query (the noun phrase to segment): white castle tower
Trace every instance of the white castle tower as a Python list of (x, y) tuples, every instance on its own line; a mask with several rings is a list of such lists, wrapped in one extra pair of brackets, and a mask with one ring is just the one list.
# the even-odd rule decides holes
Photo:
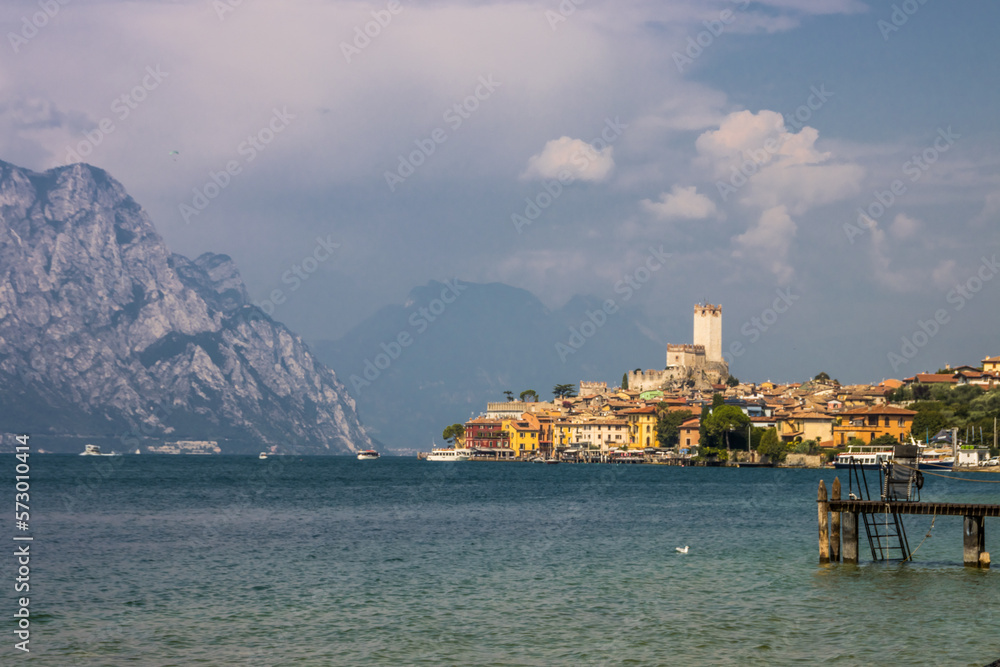
[(705, 360), (709, 362), (722, 362), (721, 317), (722, 306), (709, 304), (695, 304), (694, 311), (693, 342), (695, 346), (704, 346)]

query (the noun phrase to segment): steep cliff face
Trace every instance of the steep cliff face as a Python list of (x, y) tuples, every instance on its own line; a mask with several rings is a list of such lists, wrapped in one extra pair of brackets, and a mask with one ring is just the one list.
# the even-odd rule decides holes
[(238, 453), (276, 444), (282, 451), (305, 453), (342, 453), (372, 446), (356, 415), (354, 402), (331, 370), (316, 361), (301, 339), (251, 305), (238, 271), (228, 256), (208, 253), (194, 260), (170, 254), (145, 213), (114, 179), (100, 169), (78, 164), (37, 174), (0, 161), (0, 432), (26, 432), (53, 437), (84, 435), (127, 446), (183, 439), (220, 439), (225, 452)]

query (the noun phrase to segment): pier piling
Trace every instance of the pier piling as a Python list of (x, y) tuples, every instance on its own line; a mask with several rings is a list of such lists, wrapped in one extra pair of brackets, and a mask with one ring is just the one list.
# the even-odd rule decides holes
[(858, 562), (858, 514), (855, 512), (846, 511), (842, 513), (843, 537), (843, 562), (857, 564)]
[[(984, 517), (978, 516), (966, 516), (963, 523), (964, 545), (964, 563), (966, 566), (977, 567), (981, 567), (981, 556), (984, 552), (985, 548), (985, 532), (983, 529)], [(989, 563), (987, 555), (986, 563)]]
[(819, 532), (819, 559), (820, 563), (828, 563), (830, 559), (829, 518), (829, 507), (827, 491), (823, 480), (820, 480), (818, 491), (818, 510)]
[[(833, 562), (840, 562), (841, 558), (841, 530), (842, 512), (832, 512), (831, 518), (830, 541), (830, 560)], [(838, 476), (833, 482), (831, 492), (831, 500), (835, 501), (839, 501), (841, 497), (841, 484)]]

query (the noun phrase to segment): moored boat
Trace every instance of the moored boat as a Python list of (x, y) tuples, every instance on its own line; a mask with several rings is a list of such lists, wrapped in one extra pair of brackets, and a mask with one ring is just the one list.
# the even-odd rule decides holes
[[(892, 461), (894, 454), (893, 449), (882, 446), (859, 446), (857, 447), (849, 447), (848, 451), (837, 455), (833, 463), (834, 468), (849, 468), (852, 464), (864, 469), (879, 469), (884, 462)], [(956, 458), (947, 450), (938, 450), (930, 449), (926, 445), (914, 442), (911, 437), (911, 442), (918, 447), (918, 469), (923, 470), (946, 469), (952, 469)]]
[(426, 461), (465, 461), (469, 460), (472, 452), (468, 449), (456, 449), (433, 449), (426, 457)]

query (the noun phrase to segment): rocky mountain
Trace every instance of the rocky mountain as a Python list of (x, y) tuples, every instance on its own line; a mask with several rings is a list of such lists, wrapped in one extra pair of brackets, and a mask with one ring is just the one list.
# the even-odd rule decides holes
[(104, 171), (81, 163), (37, 174), (0, 161), (0, 432), (33, 434), (33, 442), (53, 451), (82, 451), (81, 439), (119, 450), (183, 440), (218, 440), (224, 453), (248, 453), (272, 446), (289, 453), (343, 453), (371, 446), (371, 440), (355, 413), (355, 403), (331, 370), (317, 361), (301, 338), (251, 304), (236, 267), (228, 256), (208, 253), (193, 260), (169, 252), (141, 207)]
[(443, 427), (485, 412), (486, 401), (505, 401), (503, 391), (535, 390), (542, 401), (551, 399), (553, 385), (587, 380), (606, 381), (611, 386), (619, 385), (624, 371), (636, 368), (663, 368), (666, 344), (651, 337), (642, 317), (621, 301), (613, 304), (591, 297), (576, 296), (560, 309), (548, 310), (532, 292), (498, 283), (435, 282), (412, 290), (404, 304), (386, 306), (336, 341), (315, 341), (316, 355), (339, 370), (343, 381), (356, 400), (359, 412), (373, 436), (390, 447), (406, 451), (429, 449), (432, 439), (440, 446)]

